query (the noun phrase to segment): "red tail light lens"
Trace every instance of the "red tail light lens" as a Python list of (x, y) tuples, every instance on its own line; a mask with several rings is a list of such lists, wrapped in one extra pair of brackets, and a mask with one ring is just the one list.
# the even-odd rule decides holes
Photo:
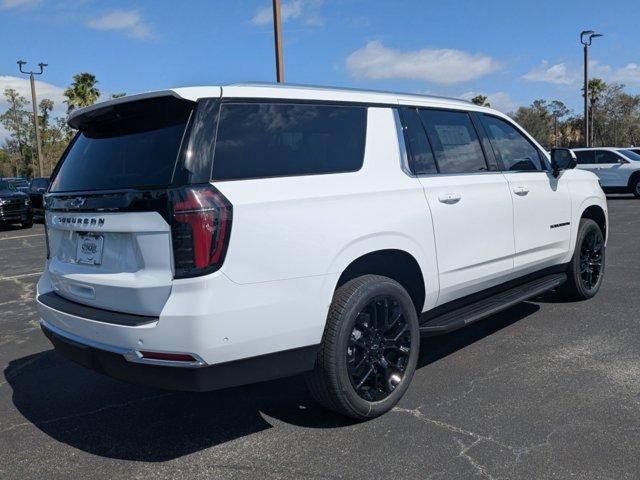
[(224, 261), (231, 229), (232, 207), (225, 197), (211, 185), (189, 186), (171, 191), (172, 221), (172, 234), (175, 270), (175, 278), (183, 278), (207, 274), (219, 269)]

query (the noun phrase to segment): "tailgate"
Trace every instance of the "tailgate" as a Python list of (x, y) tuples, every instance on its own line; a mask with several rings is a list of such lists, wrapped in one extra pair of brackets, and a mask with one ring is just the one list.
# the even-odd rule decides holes
[(63, 297), (76, 302), (98, 308), (141, 315), (158, 316), (167, 300), (171, 290), (173, 275), (173, 261), (170, 227), (158, 212), (48, 212), (46, 215), (50, 255), (47, 268), (56, 293)]

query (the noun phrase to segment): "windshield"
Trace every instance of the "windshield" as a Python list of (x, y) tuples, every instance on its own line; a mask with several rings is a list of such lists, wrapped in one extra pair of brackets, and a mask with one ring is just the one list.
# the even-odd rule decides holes
[(65, 156), (51, 186), (50, 192), (60, 192), (167, 186), (171, 182), (182, 139), (193, 103), (171, 97), (164, 97), (159, 99), (145, 100), (117, 105), (106, 109), (88, 124), (80, 126), (80, 131)]
[(24, 179), (11, 179), (13, 180), (8, 180), (8, 183), (17, 188), (26, 187), (28, 187), (28, 181)]
[(12, 184), (4, 180), (0, 180), (0, 190), (15, 190), (15, 189)]
[(637, 153), (633, 151), (626, 149), (622, 149), (617, 151), (621, 152), (625, 157), (633, 161), (640, 161), (640, 154)]

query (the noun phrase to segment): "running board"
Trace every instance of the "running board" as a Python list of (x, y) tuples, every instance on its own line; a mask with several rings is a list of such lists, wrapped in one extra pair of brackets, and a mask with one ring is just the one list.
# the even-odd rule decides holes
[(511, 307), (521, 302), (537, 296), (564, 283), (568, 279), (565, 273), (559, 273), (546, 276), (526, 283), (465, 306), (443, 314), (427, 321), (420, 326), (420, 334), (442, 334), (458, 329)]

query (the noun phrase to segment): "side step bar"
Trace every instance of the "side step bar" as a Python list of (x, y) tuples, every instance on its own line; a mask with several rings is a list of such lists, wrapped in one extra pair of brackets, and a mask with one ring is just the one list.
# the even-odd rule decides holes
[(511, 307), (521, 302), (537, 296), (564, 283), (568, 279), (565, 273), (550, 275), (531, 281), (462, 307), (431, 319), (420, 325), (420, 334), (442, 334), (458, 329)]

